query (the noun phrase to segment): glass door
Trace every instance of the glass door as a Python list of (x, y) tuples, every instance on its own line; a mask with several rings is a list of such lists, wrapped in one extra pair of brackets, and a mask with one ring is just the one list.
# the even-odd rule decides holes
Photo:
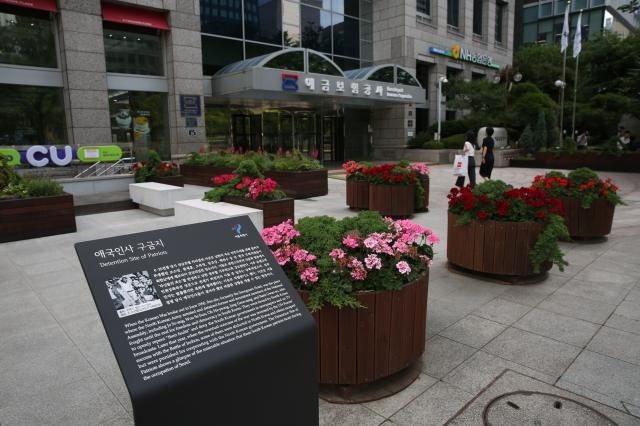
[(316, 137), (315, 114), (310, 112), (294, 112), (295, 120), (295, 148), (302, 152), (308, 154), (316, 149)]
[(250, 129), (251, 125), (250, 120), (250, 116), (243, 114), (234, 114), (232, 117), (232, 126), (233, 144), (234, 148), (239, 150), (244, 151), (250, 150), (251, 144), (251, 136)]
[(336, 161), (335, 153), (336, 155), (336, 138), (335, 140), (336, 126), (335, 117), (326, 116), (322, 118), (323, 123), (322, 128), (322, 157), (323, 161)]

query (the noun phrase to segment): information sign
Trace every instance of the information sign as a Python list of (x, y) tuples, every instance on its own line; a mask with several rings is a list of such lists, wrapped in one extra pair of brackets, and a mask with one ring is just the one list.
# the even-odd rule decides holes
[(201, 116), (200, 95), (180, 95), (180, 108), (181, 116), (193, 116), (197, 117)]
[(135, 424), (306, 425), (318, 424), (318, 408), (316, 328), (313, 319), (248, 217), (234, 218), (77, 243), (75, 247), (95, 302), (131, 397)]

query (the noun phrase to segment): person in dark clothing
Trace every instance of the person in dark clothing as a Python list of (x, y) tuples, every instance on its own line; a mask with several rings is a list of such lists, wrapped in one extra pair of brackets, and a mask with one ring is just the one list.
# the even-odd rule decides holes
[(483, 143), (481, 151), (482, 155), (482, 160), (479, 173), (486, 180), (491, 178), (491, 174), (494, 166), (494, 156), (493, 151), (495, 142), (492, 136), (494, 133), (494, 129), (491, 127), (486, 127), (486, 136), (483, 140)]

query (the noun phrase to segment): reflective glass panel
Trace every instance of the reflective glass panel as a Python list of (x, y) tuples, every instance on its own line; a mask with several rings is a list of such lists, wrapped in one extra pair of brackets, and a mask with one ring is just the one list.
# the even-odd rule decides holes
[(0, 145), (15, 145), (62, 144), (66, 143), (64, 106), (62, 94), (62, 88), (58, 88), (23, 86), (0, 84)]
[(404, 70), (400, 68), (397, 68), (397, 84), (400, 84), (414, 86), (419, 86), (418, 82), (416, 80), (411, 74)]
[(332, 8), (333, 12), (335, 12), (352, 16), (357, 17), (359, 16), (359, 0), (332, 0)]
[(359, 26), (359, 21), (356, 19), (347, 17), (343, 15), (333, 14), (333, 53), (339, 55), (357, 58), (359, 57), (359, 45), (360, 41)]
[(241, 0), (200, 0), (200, 11), (201, 31), (205, 33), (222, 35), (242, 38), (242, 4)]
[(367, 21), (372, 21), (373, 15), (373, 9), (371, 0), (360, 0), (359, 6), (359, 13), (360, 11), (359, 17), (362, 19), (369, 20)]
[(358, 60), (354, 59), (345, 58), (334, 56), (333, 60), (343, 71), (360, 68), (360, 63)]
[(254, 43), (246, 42), (245, 47), (246, 55), (246, 59), (251, 58), (282, 50), (280, 46), (273, 46)]
[(202, 43), (203, 67), (203, 75), (212, 75), (225, 66), (231, 63), (243, 60), (243, 47), (241, 41), (232, 40), (202, 35), (201, 39)]
[(538, 7), (537, 5), (535, 6), (531, 6), (523, 8), (523, 21), (524, 23), (528, 23), (537, 21), (538, 17)]
[(572, 10), (577, 11), (581, 10), (579, 9), (584, 9), (588, 7), (588, 0), (573, 0), (572, 3)]
[(300, 51), (294, 51), (292, 52), (284, 53), (277, 56), (267, 62), (264, 67), (280, 69), (297, 71), (304, 72), (304, 52)]
[(552, 15), (553, 11), (552, 12), (553, 7), (553, 3), (549, 2), (551, 3), (545, 3), (540, 5), (540, 17), (547, 17)]
[(282, 44), (282, 13), (280, 0), (258, 0), (256, 1), (245, 1), (244, 20), (245, 18), (245, 35), (246, 39), (271, 43)]
[(383, 82), (394, 83), (394, 67), (389, 66), (387, 67), (383, 67), (376, 71), (367, 78), (369, 80), (378, 81)]
[(326, 9), (331, 9), (331, 0), (299, 0), (302, 2), (301, 3), (310, 5)]
[(473, 5), (473, 32), (478, 35), (483, 35), (483, 0), (474, 0)]
[(283, 43), (285, 47), (300, 47), (300, 31), (298, 25), (283, 24)]
[(56, 51), (52, 23), (47, 13), (31, 13), (22, 9), (2, 7), (0, 11), (0, 63), (53, 68), (57, 68)]
[(306, 6), (301, 6), (301, 35), (302, 47), (308, 48), (322, 52), (331, 53), (331, 13), (326, 11)]
[(496, 2), (496, 10), (495, 33), (495, 41), (501, 44), (504, 40), (503, 34), (504, 32), (504, 19), (505, 13), (507, 6), (507, 4), (500, 1)]
[(561, 0), (555, 2), (555, 14), (560, 14), (564, 13), (566, 6), (566, 1), (562, 0)]
[(218, 107), (211, 105), (205, 104), (205, 120), (206, 136), (209, 147), (210, 150), (227, 149), (231, 144), (231, 109), (224, 107)]
[(162, 47), (161, 38), (157, 31), (138, 27), (128, 27), (104, 22), (103, 34), (105, 50), (106, 72), (148, 75), (164, 75), (164, 70), (162, 58)]
[(459, 0), (447, 0), (447, 24), (454, 27), (459, 27)]
[(537, 27), (536, 23), (532, 23), (534, 24), (528, 24), (523, 26), (523, 42), (526, 43), (535, 43), (537, 40)]
[(417, 6), (417, 12), (422, 13), (428, 15), (430, 15), (430, 0), (417, 0), (416, 4)]
[(318, 55), (309, 52), (308, 58), (309, 64), (309, 72), (313, 73), (340, 76), (343, 74), (333, 64), (324, 58)]

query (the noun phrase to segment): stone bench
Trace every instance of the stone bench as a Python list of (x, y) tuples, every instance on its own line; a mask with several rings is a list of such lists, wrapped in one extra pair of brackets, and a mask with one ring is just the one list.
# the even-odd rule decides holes
[(131, 200), (139, 205), (140, 209), (162, 216), (169, 216), (174, 215), (174, 203), (185, 199), (186, 195), (184, 189), (180, 187), (153, 182), (147, 182), (143, 183), (129, 184), (129, 192)]
[(176, 222), (180, 225), (209, 221), (241, 216), (247, 215), (259, 232), (263, 229), (263, 214), (262, 210), (237, 205), (223, 202), (214, 203), (197, 199), (178, 201), (175, 204), (175, 210)]

